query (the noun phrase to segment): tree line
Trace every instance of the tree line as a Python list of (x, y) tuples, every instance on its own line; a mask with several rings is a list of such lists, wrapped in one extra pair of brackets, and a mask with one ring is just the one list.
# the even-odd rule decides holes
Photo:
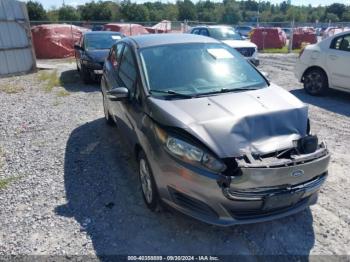
[(69, 5), (65, 5), (47, 10), (38, 2), (31, 0), (27, 2), (28, 13), (30, 20), (35, 21), (114, 21), (142, 22), (167, 20), (180, 21), (186, 20), (212, 22), (231, 24), (236, 24), (240, 22), (255, 22), (258, 20), (264, 22), (275, 22), (292, 21), (293, 19), (297, 22), (350, 22), (350, 6), (338, 3), (334, 3), (328, 6), (322, 6), (314, 7), (310, 5), (306, 6), (294, 6), (285, 1), (279, 4), (273, 4), (268, 1), (261, 1), (259, 5), (257, 1), (251, 0), (242, 1), (228, 0), (223, 0), (223, 2), (213, 2), (209, 0), (201, 0), (195, 3), (190, 0), (178, 0), (173, 3), (169, 2), (165, 3), (161, 2), (148, 2), (137, 4), (129, 0), (115, 1), (94, 1), (75, 7)]

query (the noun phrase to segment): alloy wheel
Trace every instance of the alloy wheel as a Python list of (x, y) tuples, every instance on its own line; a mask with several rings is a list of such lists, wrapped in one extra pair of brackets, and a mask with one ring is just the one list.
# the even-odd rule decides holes
[(140, 161), (140, 171), (139, 169), (141, 182), (142, 189), (145, 199), (148, 204), (151, 204), (153, 199), (153, 193), (151, 177), (150, 171), (147, 163), (145, 159), (141, 158)]
[(320, 93), (323, 87), (322, 78), (322, 77), (320, 73), (316, 71), (312, 72), (310, 72), (310, 73), (306, 75), (304, 81), (305, 87), (310, 93), (315, 94)]

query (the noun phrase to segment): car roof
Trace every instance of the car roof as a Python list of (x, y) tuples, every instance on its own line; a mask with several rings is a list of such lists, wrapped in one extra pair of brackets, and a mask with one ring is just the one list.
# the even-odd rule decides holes
[(139, 48), (144, 48), (154, 46), (166, 45), (175, 44), (202, 43), (220, 43), (220, 42), (212, 38), (211, 38), (204, 36), (184, 33), (182, 34), (174, 34), (170, 33), (172, 34), (151, 34), (135, 36), (125, 38), (124, 41), (132, 40), (137, 46)]
[(99, 34), (104, 34), (119, 35), (123, 35), (119, 32), (113, 31), (87, 31), (89, 32), (85, 32), (84, 35)]

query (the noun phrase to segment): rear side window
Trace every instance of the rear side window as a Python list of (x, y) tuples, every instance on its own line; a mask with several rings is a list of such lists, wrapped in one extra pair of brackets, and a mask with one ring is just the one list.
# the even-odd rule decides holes
[(350, 35), (346, 35), (335, 38), (332, 42), (331, 45), (331, 47), (329, 48), (342, 51), (350, 52)]
[(129, 89), (130, 94), (134, 94), (135, 84), (137, 76), (136, 65), (132, 52), (131, 48), (129, 46), (125, 45), (125, 46), (122, 57), (120, 63), (118, 77), (119, 75), (119, 78), (127, 89)]

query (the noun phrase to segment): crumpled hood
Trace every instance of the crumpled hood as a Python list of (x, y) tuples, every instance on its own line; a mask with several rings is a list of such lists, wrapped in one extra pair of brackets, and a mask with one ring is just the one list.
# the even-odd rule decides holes
[(248, 152), (259, 154), (264, 154), (292, 147), (293, 141), (306, 135), (307, 129), (308, 110), (307, 106), (294, 96), (287, 91), (275, 85), (270, 85), (269, 87), (258, 90), (222, 94), (213, 96), (190, 99), (166, 100), (150, 97), (148, 103), (149, 115), (156, 121), (164, 125), (182, 128), (197, 138), (213, 151), (220, 157), (235, 157), (243, 155)]
[(239, 48), (252, 47), (257, 48), (257, 46), (253, 43), (249, 41), (241, 40), (226, 40), (222, 41), (222, 42), (230, 46), (231, 47), (235, 48)]
[(93, 61), (98, 63), (103, 62), (108, 55), (109, 51), (109, 49), (102, 49), (100, 50), (94, 50), (86, 51), (86, 56), (87, 56)]

